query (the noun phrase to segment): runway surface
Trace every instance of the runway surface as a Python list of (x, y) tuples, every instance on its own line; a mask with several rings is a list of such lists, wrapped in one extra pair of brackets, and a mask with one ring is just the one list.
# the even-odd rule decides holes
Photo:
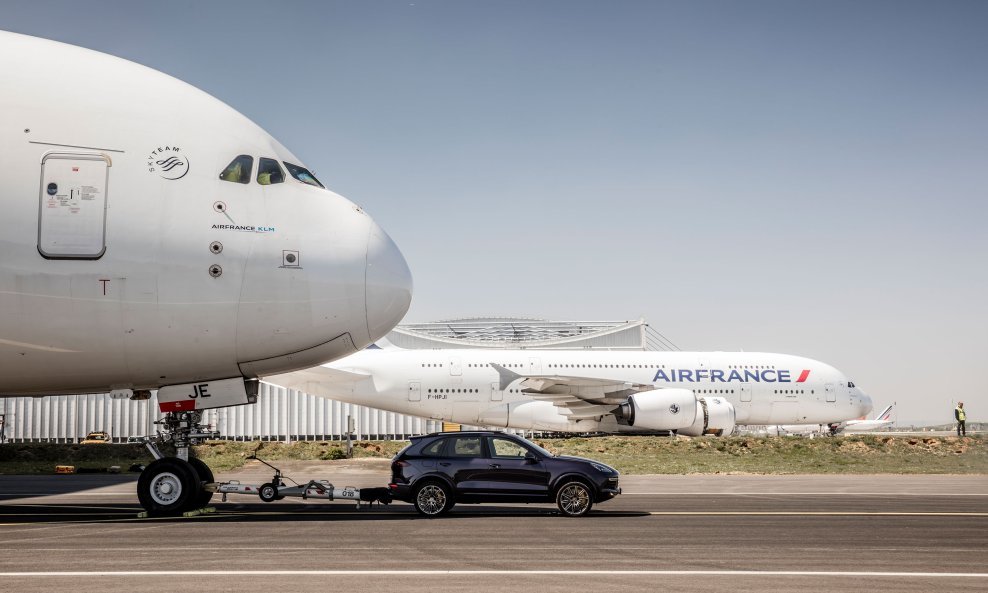
[[(623, 476), (621, 497), (597, 506), (589, 518), (571, 519), (556, 515), (553, 505), (458, 505), (447, 518), (420, 519), (408, 504), (357, 510), (353, 503), (289, 500), (266, 504), (249, 497), (214, 498), (216, 513), (191, 518), (137, 519), (136, 475), (0, 476), (0, 591), (25, 593), (69, 589), (103, 593), (142, 591), (264, 591), (325, 587), (349, 592), (462, 590), (479, 591), (638, 591), (670, 588), (687, 591), (851, 591), (988, 591), (988, 476)], [(285, 469), (296, 478), (326, 478), (338, 485), (380, 486), (388, 480), (386, 461), (297, 464)], [(260, 483), (269, 479), (267, 469), (257, 467), (218, 478)]]

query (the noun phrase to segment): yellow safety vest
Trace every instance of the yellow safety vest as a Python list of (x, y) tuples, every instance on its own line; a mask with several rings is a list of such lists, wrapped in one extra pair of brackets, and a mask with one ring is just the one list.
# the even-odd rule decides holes
[(957, 415), (957, 419), (960, 421), (965, 421), (966, 419), (966, 414), (964, 409), (962, 408), (957, 408), (956, 411)]

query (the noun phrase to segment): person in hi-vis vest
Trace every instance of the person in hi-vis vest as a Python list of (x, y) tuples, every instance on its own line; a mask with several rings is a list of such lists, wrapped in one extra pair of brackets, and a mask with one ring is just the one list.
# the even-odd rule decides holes
[(962, 435), (966, 436), (966, 414), (963, 402), (958, 402), (958, 404), (954, 411), (955, 419), (957, 422), (957, 431), (958, 437)]

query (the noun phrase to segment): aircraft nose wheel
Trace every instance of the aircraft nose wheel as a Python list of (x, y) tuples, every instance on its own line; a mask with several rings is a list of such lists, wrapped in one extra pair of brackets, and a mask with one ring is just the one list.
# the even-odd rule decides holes
[(163, 473), (154, 477), (150, 485), (150, 494), (156, 503), (163, 505), (171, 505), (182, 495), (182, 485), (178, 477), (171, 473)]
[(164, 516), (179, 514), (188, 509), (189, 505), (195, 502), (201, 487), (198, 474), (189, 463), (177, 458), (163, 458), (154, 461), (145, 468), (138, 481), (137, 492), (141, 504), (151, 515)]

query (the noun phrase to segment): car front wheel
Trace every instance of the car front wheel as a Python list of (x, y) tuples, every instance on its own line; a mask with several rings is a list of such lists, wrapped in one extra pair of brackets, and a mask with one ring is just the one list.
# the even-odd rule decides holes
[(571, 517), (577, 517), (586, 515), (591, 509), (593, 502), (592, 494), (589, 487), (584, 483), (577, 481), (571, 481), (562, 485), (557, 492), (556, 501), (558, 508), (563, 515)]
[(434, 481), (430, 481), (417, 488), (414, 500), (414, 504), (417, 511), (421, 514), (430, 518), (437, 517), (447, 512), (452, 508), (453, 504), (452, 494), (450, 488), (441, 482)]

